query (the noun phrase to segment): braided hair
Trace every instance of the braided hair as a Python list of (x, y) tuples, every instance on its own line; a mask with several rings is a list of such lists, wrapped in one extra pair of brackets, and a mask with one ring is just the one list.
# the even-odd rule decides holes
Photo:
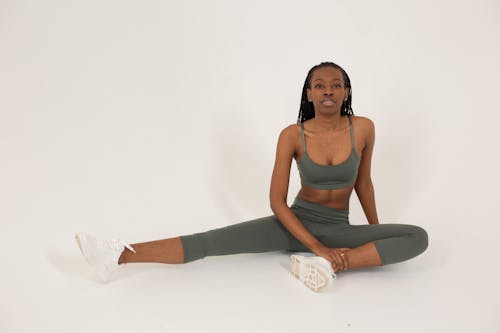
[(299, 113), (297, 123), (299, 124), (307, 120), (311, 119), (315, 117), (315, 112), (313, 103), (308, 101), (307, 96), (307, 90), (310, 86), (311, 81), (313, 72), (317, 69), (324, 67), (332, 67), (341, 71), (344, 81), (344, 88), (349, 88), (349, 94), (347, 100), (348, 101), (344, 101), (341, 107), (341, 117), (346, 115), (350, 116), (354, 114), (351, 106), (352, 98), (351, 86), (350, 79), (346, 72), (338, 65), (332, 62), (323, 62), (315, 66), (310, 69), (306, 78), (303, 88)]

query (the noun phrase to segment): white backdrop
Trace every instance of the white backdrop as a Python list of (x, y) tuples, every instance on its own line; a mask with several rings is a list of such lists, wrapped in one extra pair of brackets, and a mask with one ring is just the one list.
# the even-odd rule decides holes
[[(238, 331), (298, 331), (305, 323), (288, 321), (297, 301), (321, 307), (319, 325), (362, 332), (367, 329), (396, 332), (412, 321), (412, 329), (496, 332), (499, 327), (498, 249), (499, 164), (498, 145), (500, 54), (500, 4), (497, 0), (463, 1), (262, 1), (242, 2), (225, 0), (209, 1), (0, 1), (0, 202), (2, 282), (0, 292), (0, 332), (57, 331), (102, 331), (109, 328), (170, 332), (231, 331), (252, 312), (252, 322)], [(381, 223), (413, 223), (428, 229), (430, 240), (429, 250), (409, 263), (346, 275), (340, 290), (320, 299), (306, 292), (295, 297), (296, 289), (277, 291), (290, 277), (271, 269), (285, 255), (244, 255), (209, 259), (183, 266), (126, 267), (131, 274), (108, 286), (97, 286), (86, 272), (72, 237), (80, 229), (103, 237), (116, 236), (134, 242), (188, 234), (271, 214), (268, 195), (277, 138), (281, 129), (296, 121), (302, 87), (308, 69), (323, 61), (335, 61), (347, 71), (352, 81), (354, 114), (372, 118), (377, 129), (372, 174)], [(234, 287), (243, 280), (253, 284), (253, 268), (271, 271), (264, 294), (271, 316), (259, 297), (245, 303), (219, 284), (232, 271)], [(367, 223), (354, 194), (351, 203), (352, 224)], [(288, 202), (292, 201), (300, 186), (294, 163)], [(183, 281), (196, 281), (209, 274), (200, 291)], [(140, 314), (129, 302), (142, 304)], [(270, 328), (276, 317), (284, 321)], [(228, 315), (222, 327), (219, 315)], [(330, 317), (330, 313), (343, 313), (343, 317)], [(235, 266), (245, 276), (235, 276)], [(395, 312), (399, 320), (384, 315)], [(409, 304), (405, 291), (414, 296)]]

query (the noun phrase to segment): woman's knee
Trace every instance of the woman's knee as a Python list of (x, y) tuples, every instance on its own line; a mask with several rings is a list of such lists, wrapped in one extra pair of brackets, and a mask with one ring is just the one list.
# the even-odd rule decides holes
[(415, 249), (417, 252), (419, 254), (423, 252), (427, 249), (428, 245), (428, 234), (424, 228), (417, 226), (412, 226), (412, 231), (410, 235), (410, 236), (413, 240), (415, 245)]

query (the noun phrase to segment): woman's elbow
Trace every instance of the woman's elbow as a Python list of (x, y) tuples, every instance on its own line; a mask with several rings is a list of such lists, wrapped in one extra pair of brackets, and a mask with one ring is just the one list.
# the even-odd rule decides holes
[(287, 198), (272, 196), (271, 194), (270, 201), (271, 210), (276, 214), (276, 211), (278, 211), (282, 208), (287, 206), (286, 199)]

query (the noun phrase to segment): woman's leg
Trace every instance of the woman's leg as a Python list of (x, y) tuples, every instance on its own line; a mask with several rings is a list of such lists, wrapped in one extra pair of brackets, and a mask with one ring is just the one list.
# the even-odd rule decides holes
[(373, 242), (370, 242), (354, 248), (350, 249), (345, 252), (346, 257), (349, 264), (349, 269), (377, 266), (381, 266), (382, 262), (381, 258)]
[(137, 253), (132, 252), (127, 249), (120, 255), (119, 263), (150, 262), (176, 264), (189, 262), (209, 256), (227, 255), (241, 253), (257, 253), (290, 249), (294, 249), (298, 251), (308, 251), (279, 221), (275, 215), (269, 216), (195, 234), (143, 243), (131, 244)]
[(428, 236), (425, 230), (418, 226), (401, 224), (381, 224), (377, 225), (346, 225), (331, 229), (331, 233), (324, 233), (319, 238), (322, 243), (329, 247), (342, 248), (352, 248), (345, 252), (351, 269), (355, 268), (384, 265), (395, 263), (407, 260), (416, 256), (424, 252), (428, 245)]
[(131, 244), (135, 251), (135, 253), (125, 248), (118, 261), (118, 264), (121, 264), (137, 262), (153, 262), (158, 263), (179, 264), (184, 262), (184, 253), (180, 237), (171, 238), (135, 244)]
[[(225, 255), (241, 253), (256, 253), (283, 250), (310, 252), (307, 248), (288, 232), (275, 215), (261, 218), (203, 232), (179, 237), (142, 243), (132, 244), (137, 253), (125, 249), (119, 260), (119, 264), (137, 262), (152, 262), (174, 264), (186, 263), (209, 256)], [(345, 252), (350, 268), (358, 268), (391, 264), (409, 259), (423, 252), (427, 247), (428, 238), (425, 230), (417, 226), (398, 224), (362, 225), (311, 223), (304, 224), (325, 246), (339, 248), (351, 248)]]

